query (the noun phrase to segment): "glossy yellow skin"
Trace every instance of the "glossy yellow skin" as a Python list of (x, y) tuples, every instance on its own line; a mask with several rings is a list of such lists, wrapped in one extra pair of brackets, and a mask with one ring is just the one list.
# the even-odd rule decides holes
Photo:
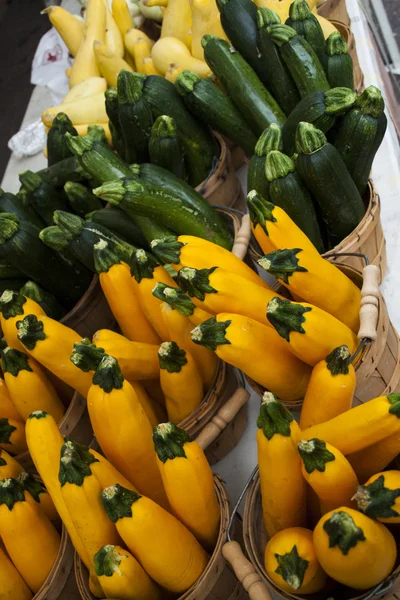
[(143, 66), (144, 74), (148, 76), (151, 75), (161, 75), (161, 74), (156, 68), (152, 59), (150, 58), (144, 58), (143, 62)]
[(47, 491), (45, 491), (39, 495), (39, 505), (47, 517), (52, 521), (57, 521), (59, 518), (59, 516), (51, 497)]
[(0, 545), (0, 596), (1, 600), (30, 600), (33, 596), (25, 582)]
[(363, 484), (375, 474), (380, 472), (388, 466), (400, 453), (400, 430), (395, 433), (384, 438), (373, 444), (353, 453), (347, 455), (347, 457), (355, 472), (361, 484)]
[(326, 422), (301, 431), (301, 439), (307, 439), (318, 438), (326, 441), (346, 455), (359, 451), (390, 436), (400, 432), (400, 420), (396, 415), (389, 413), (391, 405), (386, 396), (381, 396), (354, 408)]
[(350, 464), (344, 455), (334, 447), (327, 443), (325, 448), (334, 455), (335, 459), (325, 463), (325, 471), (320, 472), (317, 468), (311, 473), (307, 473), (302, 460), (302, 473), (305, 480), (314, 490), (319, 498), (322, 515), (341, 506), (353, 507), (357, 506), (352, 499), (357, 490), (358, 482), (356, 475)]
[(79, 98), (68, 103), (63, 103), (45, 110), (41, 115), (42, 121), (45, 126), (51, 127), (54, 119), (56, 115), (62, 112), (66, 114), (70, 119), (79, 129), (81, 134), (85, 131), (84, 127), (90, 124), (102, 124), (107, 122), (107, 114), (103, 105), (104, 93), (101, 92), (88, 97)]
[(125, 52), (123, 37), (109, 7), (108, 0), (104, 0), (106, 11), (106, 21), (105, 42), (108, 49), (114, 54), (118, 57), (123, 57)]
[(314, 306), (307, 303), (297, 303), (312, 310), (303, 314), (305, 320), (301, 325), (304, 330), (304, 334), (294, 331), (290, 331), (288, 345), (295, 356), (306, 363), (313, 367), (331, 353), (337, 347), (343, 345), (347, 345), (351, 354), (357, 349), (359, 342), (356, 335), (345, 325), (328, 313)]
[(212, 314), (198, 307), (197, 306), (194, 310), (193, 314), (188, 317), (191, 323), (196, 326), (200, 324), (204, 321), (213, 316), (212, 315)]
[(88, 556), (90, 561), (89, 568), (91, 575), (95, 576), (93, 556), (104, 544), (119, 544), (120, 538), (114, 524), (108, 517), (102, 502), (101, 496), (102, 486), (94, 474), (85, 477), (82, 486), (66, 483), (61, 488), (61, 493), (72, 520), (76, 531), (80, 538)]
[(93, 95), (100, 93), (104, 93), (107, 88), (107, 83), (105, 79), (101, 77), (92, 77), (85, 80), (75, 86), (71, 89), (63, 99), (63, 103), (68, 103), (79, 99), (86, 98)]
[[(182, 348), (191, 354), (199, 371), (206, 390), (212, 385), (217, 368), (218, 360), (215, 354), (207, 349), (193, 342), (190, 333), (194, 326), (189, 319), (167, 304), (162, 302), (161, 309), (162, 315), (169, 334), (168, 340), (176, 342), (180, 348)], [(211, 316), (210, 314), (205, 320)]]
[(38, 419), (34, 418), (28, 419), (26, 426), (26, 434), (29, 451), (37, 471), (47, 490), (50, 495), (76, 550), (85, 565), (89, 568), (89, 558), (81, 540), (78, 535), (62, 495), (61, 488), (58, 477), (60, 460), (60, 454), (64, 439), (60, 432), (54, 419), (49, 414), (43, 418)]
[(65, 408), (52, 385), (39, 365), (32, 357), (29, 357), (28, 362), (32, 371), (20, 370), (15, 378), (9, 371), (4, 373), (5, 381), (12, 399), (22, 418), (26, 421), (31, 413), (37, 410), (42, 410), (48, 413), (59, 423), (64, 416)]
[[(310, 530), (300, 527), (291, 527), (276, 534), (268, 543), (265, 550), (264, 562), (267, 573), (274, 583), (283, 591), (292, 594), (311, 594), (322, 590), (326, 586), (327, 578), (319, 563), (313, 545), (313, 534)], [(301, 558), (309, 563), (305, 572), (302, 584), (297, 588), (289, 585), (281, 575), (275, 572), (279, 568), (279, 564), (275, 555), (277, 554), (281, 556), (291, 552), (296, 545), (298, 553)]]
[(53, 525), (31, 497), (25, 493), (25, 501), (16, 502), (11, 510), (4, 504), (0, 506), (0, 535), (10, 557), (15, 566), (31, 590), (35, 593), (41, 588), (48, 575), (58, 554), (60, 543), (60, 537)]
[(102, 575), (98, 578), (107, 598), (117, 598), (120, 600), (161, 600), (162, 596), (161, 590), (151, 579), (136, 559), (126, 550), (119, 546), (115, 546), (114, 551), (119, 554), (120, 561), (118, 567), (113, 572), (111, 576)]
[(0, 449), (3, 449), (12, 454), (17, 455), (22, 453), (26, 451), (27, 447), (25, 433), (25, 424), (21, 421), (16, 421), (12, 419), (7, 419), (9, 425), (15, 428), (11, 433), (9, 437), (7, 442), (0, 442)]
[[(139, 29), (135, 29), (133, 25), (126, 31), (125, 36), (125, 45), (129, 53), (133, 56), (133, 49), (135, 45), (139, 39), (145, 39), (151, 48), (154, 45), (154, 41), (150, 38), (144, 32)], [(119, 2), (122, 0), (116, 0)]]
[[(396, 470), (388, 470), (388, 471), (377, 473), (368, 480), (365, 484), (365, 487), (373, 483), (377, 479), (383, 475), (384, 481), (384, 487), (390, 490), (396, 490), (400, 489), (400, 471)], [(393, 511), (397, 513), (397, 516), (389, 517), (376, 517), (378, 521), (389, 524), (400, 523), (400, 500), (398, 496), (390, 507)]]
[(146, 38), (141, 38), (134, 44), (133, 51), (133, 56), (137, 72), (145, 74), (144, 59), (151, 58), (151, 51), (152, 45), (148, 42)]
[(191, 71), (204, 78), (210, 77), (211, 71), (206, 62), (202, 59), (193, 58), (185, 41), (171, 36), (161, 37), (154, 45), (152, 49), (151, 54), (155, 67), (164, 75), (172, 64), (179, 64), (183, 68)]
[(195, 441), (186, 443), (182, 446), (187, 458), (177, 457), (173, 459), (167, 459), (165, 463), (157, 459), (163, 482), (173, 514), (189, 529), (206, 550), (212, 553), (218, 538), (220, 518), (220, 510), (214, 487), (213, 474), (203, 451)]
[[(159, 379), (143, 380), (141, 383), (149, 396), (153, 400), (164, 410), (164, 414), (166, 418), (165, 401), (165, 397), (162, 391)], [(161, 421), (161, 422), (165, 422), (165, 419)]]
[(106, 22), (106, 12), (104, 0), (89, 0), (86, 11), (85, 20), (85, 34), (83, 42), (81, 44), (72, 67), (69, 83), (71, 88), (78, 83), (90, 77), (100, 76), (100, 70), (97, 63), (93, 47), (94, 42), (98, 40), (103, 42), (105, 38)]
[(85, 397), (91, 384), (92, 374), (83, 372), (70, 361), (70, 357), (75, 343), (81, 341), (81, 336), (72, 329), (49, 317), (41, 315), (40, 320), (43, 324), (43, 331), (46, 336), (44, 340), (38, 340), (32, 351), (24, 347), (24, 351), (31, 355), (36, 361)]
[(163, 421), (164, 417), (166, 416), (165, 411), (162, 410), (162, 407), (149, 396), (142, 384), (136, 381), (129, 381), (134, 390), (149, 420), (152, 427)]
[(92, 386), (88, 395), (88, 409), (94, 433), (99, 444), (109, 461), (142, 493), (147, 495), (164, 506), (168, 506), (168, 504), (158, 468), (152, 440), (152, 427), (131, 385), (125, 380), (121, 389), (114, 388), (109, 394), (97, 385)]
[(180, 263), (170, 265), (178, 272), (183, 266), (192, 267), (197, 269), (210, 268), (217, 266), (222, 268), (229, 272), (235, 273), (265, 288), (269, 288), (268, 284), (263, 281), (256, 272), (251, 269), (250, 267), (229, 251), (213, 243), (203, 239), (192, 236), (178, 236), (178, 241), (185, 244), (180, 250)]
[[(173, 37), (178, 39), (185, 43), (187, 40), (187, 34), (192, 25), (192, 14), (190, 0), (168, 0), (168, 5), (164, 13), (161, 31), (161, 38), (168, 37)], [(172, 59), (171, 62), (175, 62)]]
[(6, 384), (4, 380), (0, 376), (0, 418), (7, 418), (19, 421), (23, 420), (21, 415), (14, 404)]
[(91, 464), (90, 467), (91, 472), (95, 475), (99, 482), (102, 490), (105, 488), (115, 484), (118, 484), (133, 491), (137, 491), (131, 482), (126, 479), (105, 457), (90, 447), (89, 451), (98, 461)]
[(188, 351), (186, 354), (187, 363), (183, 365), (180, 371), (171, 373), (161, 367), (160, 372), (160, 383), (165, 397), (168, 420), (173, 423), (178, 424), (191, 414), (199, 405), (202, 401), (204, 396), (204, 390), (202, 378), (194, 360)]
[(117, 521), (116, 526), (121, 537), (130, 550), (153, 580), (170, 592), (183, 593), (193, 585), (207, 566), (208, 556), (188, 529), (173, 516), (150, 499), (143, 496), (131, 505), (132, 517), (125, 517)]
[(220, 21), (220, 14), (216, 4), (215, 0), (192, 0), (191, 6), (192, 10), (192, 42), (191, 49), (193, 57), (204, 60), (204, 50), (201, 44), (202, 35), (209, 34), (227, 40), (227, 38)]
[(180, 66), (173, 63), (169, 68), (165, 74), (165, 78), (169, 81), (173, 83), (175, 83), (176, 80), (179, 74), (183, 72), (184, 69)]
[(160, 344), (160, 339), (148, 321), (143, 312), (134, 286), (132, 280), (129, 267), (126, 263), (113, 264), (107, 272), (102, 272), (99, 276), (101, 287), (113, 314), (117, 321), (124, 336), (133, 341), (154, 344)]
[(23, 319), (26, 315), (33, 314), (39, 317), (45, 314), (42, 308), (39, 304), (27, 297), (26, 296), (26, 301), (23, 305), (23, 314), (5, 319), (0, 312), (0, 325), (7, 342), (7, 345), (13, 348), (26, 352), (25, 348), (19, 340), (17, 336), (18, 331), (16, 327), (16, 322)]
[(132, 342), (121, 336), (114, 335), (102, 340), (102, 336), (96, 339), (96, 343), (105, 350), (106, 353), (114, 357), (118, 360), (122, 373), (126, 379), (132, 380), (155, 379), (159, 377), (159, 368), (157, 351), (159, 346), (137, 342)]
[(303, 430), (307, 428), (329, 420), (351, 409), (353, 396), (356, 384), (356, 374), (353, 366), (349, 364), (349, 372), (346, 374), (338, 374), (333, 376), (331, 372), (327, 367), (326, 359), (317, 363), (312, 372), (310, 381), (304, 399), (300, 417), (300, 428)]
[(17, 478), (20, 474), (24, 472), (23, 467), (13, 457), (9, 455), (7, 451), (3, 449), (0, 449), (0, 460), (3, 460), (7, 463), (4, 465), (0, 465), (0, 479), (13, 478)]
[[(388, 576), (394, 567), (396, 559), (396, 544), (393, 536), (384, 525), (351, 508), (342, 507), (337, 510), (323, 516), (315, 528), (313, 538), (315, 551), (322, 567), (329, 576), (341, 583), (355, 589), (368, 589), (376, 586)], [(356, 526), (362, 529), (366, 540), (359, 542), (345, 556), (338, 546), (329, 547), (329, 536), (323, 528), (324, 523), (331, 517), (333, 512), (344, 511), (352, 517)]]
[(54, 26), (62, 38), (72, 56), (75, 57), (78, 52), (81, 43), (84, 38), (85, 24), (68, 11), (60, 6), (50, 6), (46, 12), (52, 25)]
[(162, 341), (168, 341), (168, 332), (165, 326), (163, 318), (160, 309), (162, 301), (152, 295), (152, 291), (158, 282), (161, 282), (171, 287), (176, 287), (175, 283), (169, 275), (167, 271), (161, 266), (154, 267), (153, 278), (142, 278), (139, 284), (132, 276), (132, 281), (139, 299), (143, 311), (147, 318)]
[(222, 313), (216, 316), (217, 322), (231, 321), (225, 335), (230, 343), (217, 346), (216, 351), (218, 357), (241, 370), (250, 377), (284, 401), (290, 401), (303, 398), (307, 387), (311, 372), (310, 367), (293, 355), (289, 350), (286, 343), (274, 330), (246, 317), (229, 313)]
[(315, 253), (315, 249), (309, 250), (303, 249), (296, 254), (299, 266), (305, 268), (307, 272), (297, 271), (289, 275), (287, 284), (279, 278), (279, 282), (283, 284), (288, 290), (306, 302), (316, 306), (330, 314), (349, 327), (352, 331), (357, 333), (359, 329), (359, 315), (361, 303), (361, 293), (359, 288), (341, 271), (334, 265)]
[(275, 433), (269, 441), (265, 436), (262, 429), (257, 429), (257, 437), (258, 459), (264, 523), (268, 536), (272, 537), (279, 532), (290, 527), (301, 527), (306, 525), (306, 484), (301, 471), (301, 461), (293, 441), (293, 436), (298, 427), (297, 421), (291, 421), (290, 428), (292, 433), (290, 437)]
[(122, 70), (126, 70), (132, 72), (133, 70), (129, 63), (109, 50), (105, 43), (96, 40), (93, 45), (94, 53), (101, 75), (106, 79), (109, 86), (116, 87), (117, 83), (118, 73)]
[(134, 27), (133, 21), (128, 8), (125, 0), (112, 0), (112, 15), (123, 37), (128, 30)]

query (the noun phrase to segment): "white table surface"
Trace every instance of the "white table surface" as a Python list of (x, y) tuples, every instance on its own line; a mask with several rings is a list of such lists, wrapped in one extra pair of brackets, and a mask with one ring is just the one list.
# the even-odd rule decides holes
[[(382, 287), (386, 298), (391, 319), (396, 327), (400, 331), (400, 304), (395, 295), (400, 283), (400, 238), (399, 234), (400, 216), (400, 155), (397, 137), (393, 125), (389, 122), (388, 131), (384, 141), (376, 157), (373, 170), (373, 178), (382, 202), (382, 222), (386, 237), (389, 268), (388, 273)], [(235, 502), (244, 486), (256, 463), (257, 457), (255, 440), (256, 420), (259, 408), (259, 398), (253, 393), (249, 403), (249, 420), (247, 428), (240, 442), (232, 452), (215, 466), (215, 471), (221, 475), (225, 482), (232, 501)], [(360, 64), (365, 76), (365, 86), (375, 84), (382, 89), (382, 83), (369, 35), (367, 24), (356, 0), (347, 0), (348, 11), (352, 21), (352, 27), (356, 40)], [(44, 157), (41, 153), (33, 157), (21, 159), (12, 156), (7, 167), (2, 184), (3, 189), (13, 192), (19, 190), (18, 173), (28, 169), (35, 171), (47, 165)], [(45, 88), (36, 87), (32, 95), (22, 125), (26, 125), (39, 118), (43, 110), (52, 104), (49, 91)], [(242, 167), (238, 173), (243, 186), (246, 180), (246, 167)], [(77, 5), (76, 0), (65, 0), (64, 4), (71, 8)]]

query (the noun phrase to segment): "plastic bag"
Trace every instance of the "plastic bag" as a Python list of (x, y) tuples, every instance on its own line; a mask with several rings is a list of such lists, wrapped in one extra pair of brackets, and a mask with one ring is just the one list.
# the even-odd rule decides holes
[(62, 39), (54, 28), (52, 28), (42, 36), (35, 54), (32, 65), (31, 82), (34, 85), (47, 86), (51, 91), (54, 104), (59, 104), (68, 91), (68, 80), (66, 71), (72, 63), (68, 50)]

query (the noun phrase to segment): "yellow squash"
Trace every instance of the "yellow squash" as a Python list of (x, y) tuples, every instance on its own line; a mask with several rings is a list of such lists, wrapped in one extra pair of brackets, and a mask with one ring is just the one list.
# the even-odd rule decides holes
[[(6, 385), (6, 384), (0, 376), (0, 418), (7, 418), (18, 421), (22, 421), (23, 420), (21, 415), (14, 404)], [(3, 368), (3, 360), (2, 362), (2, 370)]]
[(120, 539), (115, 527), (108, 517), (102, 503), (101, 496), (102, 488), (96, 476), (91, 473), (90, 463), (96, 460), (90, 453), (83, 455), (73, 441), (68, 441), (61, 447), (59, 478), (61, 486), (61, 494), (72, 519), (76, 531), (81, 539), (90, 561), (89, 570), (95, 577), (94, 556), (98, 549), (108, 542), (115, 544), (119, 543)]
[(129, 28), (125, 34), (125, 45), (129, 53), (133, 58), (134, 46), (139, 39), (145, 39), (151, 48), (154, 44), (154, 41), (150, 38), (144, 32), (139, 29)]
[(105, 489), (102, 494), (104, 506), (110, 518), (116, 525), (119, 534), (129, 549), (153, 580), (170, 592), (181, 594), (191, 587), (201, 575), (208, 563), (208, 556), (188, 529), (173, 516), (150, 499), (116, 485)]
[(152, 399), (141, 382), (133, 381), (128, 381), (134, 390), (147, 416), (152, 427), (165, 420), (166, 416), (165, 408)]
[(168, 341), (168, 332), (161, 314), (161, 307), (162, 301), (153, 295), (152, 291), (156, 285), (160, 282), (171, 287), (176, 287), (174, 282), (166, 270), (152, 255), (141, 249), (135, 252), (131, 258), (131, 270), (133, 283), (144, 313), (162, 341)]
[(263, 396), (257, 424), (258, 428), (257, 436), (258, 460), (264, 523), (268, 536), (272, 537), (279, 532), (290, 527), (303, 527), (306, 523), (306, 483), (302, 475), (301, 464), (293, 439), (294, 432), (298, 430), (298, 425), (289, 411), (278, 400), (273, 394), (266, 392)]
[(102, 76), (106, 79), (109, 86), (116, 87), (118, 75), (121, 70), (133, 71), (132, 67), (122, 58), (111, 51), (106, 45), (106, 44), (100, 41), (94, 41), (93, 48), (98, 67)]
[(124, 55), (124, 43), (123, 36), (115, 20), (109, 7), (108, 0), (104, 0), (105, 7), (106, 11), (106, 20), (105, 41), (107, 48), (115, 55), (122, 58)]
[(124, 36), (128, 30), (134, 27), (133, 21), (129, 11), (128, 6), (126, 0), (112, 0), (112, 15), (119, 29), (122, 36)]
[(75, 57), (77, 54), (85, 34), (85, 24), (65, 9), (60, 6), (49, 6), (40, 13), (43, 14), (47, 14), (51, 23), (63, 40), (72, 56)]
[(143, 59), (143, 70), (144, 74), (148, 76), (151, 75), (161, 75), (161, 74), (156, 68), (153, 61), (151, 57), (147, 57)]
[(284, 401), (292, 401), (303, 398), (307, 388), (311, 372), (310, 367), (293, 355), (278, 334), (271, 328), (263, 325), (247, 317), (229, 313), (222, 313), (202, 323), (192, 331), (192, 338), (194, 342), (202, 345), (211, 350), (215, 351), (218, 357), (240, 370)]
[(18, 338), (23, 345), (25, 350), (39, 363), (60, 379), (85, 397), (91, 384), (91, 374), (82, 372), (69, 359), (75, 343), (80, 341), (82, 337), (73, 330), (57, 321), (46, 316), (37, 317), (30, 313), (18, 323)]
[(146, 38), (147, 37), (142, 37), (137, 40), (133, 46), (133, 56), (135, 63), (136, 71), (143, 74), (147, 74), (145, 72), (144, 59), (151, 59), (151, 50), (152, 46)]
[(100, 240), (94, 247), (94, 258), (96, 270), (99, 276), (101, 287), (113, 314), (117, 321), (124, 336), (133, 341), (155, 344), (159, 344), (161, 341), (143, 313), (131, 276), (129, 266), (118, 257), (105, 240)]
[(311, 377), (303, 403), (300, 418), (300, 428), (303, 430), (309, 427), (329, 420), (349, 410), (351, 406), (356, 384), (356, 376), (354, 368), (350, 362), (351, 356), (347, 346), (340, 346), (331, 352), (329, 356), (318, 363), (313, 369)]
[(319, 499), (321, 507), (321, 513), (324, 514), (341, 506), (356, 506), (352, 500), (358, 486), (358, 480), (350, 464), (342, 453), (332, 446), (324, 441), (316, 438), (298, 443), (298, 451), (302, 461), (302, 471), (304, 478), (313, 489), (317, 495)]
[(190, 0), (168, 0), (168, 5), (163, 16), (163, 19), (161, 31), (161, 38), (168, 37), (177, 38), (187, 44), (187, 35), (192, 26), (192, 14)]
[(102, 450), (110, 462), (141, 492), (153, 498), (162, 505), (168, 505), (158, 468), (152, 442), (152, 427), (131, 385), (124, 379), (117, 360), (113, 357), (106, 354), (99, 360), (96, 349), (82, 344), (75, 347), (74, 354), (74, 362), (84, 368), (89, 367), (95, 371), (93, 382), (88, 394), (87, 402), (89, 414), (95, 436)]
[(201, 43), (203, 35), (208, 34), (227, 40), (227, 38), (220, 21), (220, 14), (215, 0), (192, 0), (191, 4), (192, 12), (192, 39), (191, 52), (194, 58), (204, 60), (204, 50)]
[(391, 524), (400, 523), (400, 471), (396, 470), (390, 470), (373, 475), (364, 485), (358, 487), (355, 499), (359, 509), (371, 518), (376, 519), (381, 522)]
[(153, 240), (152, 246), (157, 252), (157, 256), (164, 256), (165, 251), (165, 262), (171, 264), (175, 271), (179, 271), (183, 267), (192, 267), (196, 269), (209, 269), (215, 267), (220, 267), (230, 272), (235, 273), (263, 287), (269, 288), (269, 286), (247, 265), (241, 260), (229, 251), (224, 248), (206, 240), (197, 237), (181, 235), (176, 240), (166, 241)]
[(25, 434), (25, 427), (23, 422), (5, 418), (0, 418), (0, 449), (3, 449), (12, 454), (17, 455), (25, 452), (27, 449)]
[(60, 543), (60, 537), (56, 530), (47, 517), (40, 509), (35, 502), (24, 490), (21, 484), (15, 479), (0, 480), (0, 535), (9, 556), (26, 583), (33, 592), (37, 593), (47, 578), (59, 551)]
[(103, 42), (105, 38), (106, 22), (106, 8), (103, 0), (89, 0), (87, 6), (85, 18), (85, 34), (84, 39), (81, 44), (72, 67), (69, 83), (71, 88), (75, 85), (88, 78), (101, 75), (96, 59), (93, 46), (95, 41), (99, 41)]
[(355, 452), (350, 453), (347, 457), (357, 475), (359, 482), (364, 483), (377, 473), (385, 469), (400, 453), (400, 431), (396, 431), (395, 433), (384, 438)]
[(14, 291), (5, 290), (0, 298), (0, 325), (8, 345), (19, 350), (24, 350), (24, 347), (17, 337), (18, 331), (16, 327), (16, 323), (27, 315), (32, 314), (37, 316), (41, 316), (45, 314), (41, 306), (33, 300)]
[(322, 439), (329, 443), (345, 455), (351, 454), (359, 451), (390, 436), (400, 433), (400, 394), (393, 393), (386, 396), (381, 396), (354, 408), (328, 421), (301, 431), (301, 439), (310, 440), (314, 438)]
[(20, 474), (24, 472), (23, 467), (11, 456), (4, 450), (0, 448), (0, 479), (13, 478), (17, 478)]
[(314, 250), (301, 249), (297, 248), (275, 250), (267, 254), (257, 261), (259, 265), (269, 273), (274, 276), (295, 296), (301, 298), (307, 302), (316, 306), (330, 314), (346, 325), (354, 332), (359, 332), (359, 315), (361, 304), (361, 293), (359, 288), (336, 266), (316, 254)]
[(30, 600), (33, 596), (33, 595), (20, 574), (10, 559), (0, 545), (0, 598), (3, 600)]
[(177, 63), (171, 63), (169, 67), (165, 74), (165, 78), (171, 82), (174, 84), (179, 74), (183, 72), (184, 68), (179, 65), (175, 64)]
[(193, 534), (206, 550), (212, 552), (218, 538), (220, 518), (220, 510), (214, 488), (213, 474), (203, 451), (197, 443), (190, 438), (186, 431), (177, 427), (172, 423), (164, 423), (155, 427), (153, 435), (154, 446), (158, 457), (158, 465), (169, 502), (173, 513)]
[(276, 297), (267, 304), (267, 318), (280, 336), (287, 342), (291, 352), (301, 360), (313, 367), (339, 346), (347, 345), (350, 352), (354, 353), (359, 344), (357, 337), (350, 329), (336, 318), (317, 307), (306, 303), (294, 302)]
[[(92, 462), (90, 467), (92, 472), (96, 477), (100, 483), (102, 489), (111, 485), (117, 483), (131, 490), (136, 491), (136, 489), (131, 482), (128, 481), (105, 457), (93, 449), (89, 449), (79, 444), (81, 453), (89, 452), (97, 461)], [(76, 441), (74, 445), (78, 445)]]
[(63, 103), (69, 103), (76, 100), (89, 97), (95, 95), (99, 93), (104, 93), (107, 88), (107, 84), (105, 79), (101, 77), (91, 77), (74, 86), (67, 94), (63, 99)]
[(210, 77), (212, 73), (209, 67), (205, 61), (193, 57), (184, 41), (174, 37), (161, 37), (154, 45), (151, 51), (151, 56), (156, 69), (165, 75), (171, 64), (179, 64), (183, 69), (187, 69), (195, 73), (199, 76), (205, 78)]
[(267, 544), (264, 559), (266, 572), (278, 588), (289, 594), (309, 595), (323, 590), (327, 582), (327, 578), (318, 561), (313, 544), (313, 532), (301, 527), (291, 527), (276, 534)]
[(108, 121), (107, 115), (105, 110), (104, 97), (104, 93), (100, 92), (88, 97), (79, 98), (70, 102), (51, 107), (43, 111), (41, 118), (45, 126), (51, 127), (53, 121), (57, 114), (65, 112), (75, 126), (94, 124), (102, 124)]
[(50, 414), (58, 423), (62, 420), (65, 410), (63, 403), (59, 398), (54, 388), (39, 365), (34, 359), (23, 352), (9, 347), (2, 351), (2, 367), (6, 384), (13, 402), (25, 422), (31, 413), (37, 410), (42, 410)]
[(95, 342), (109, 354), (115, 357), (119, 363), (124, 377), (129, 380), (138, 380), (157, 379), (159, 376), (158, 349), (158, 345), (149, 344), (137, 342), (132, 342), (120, 335), (113, 332), (110, 338), (107, 333), (105, 339), (102, 334), (107, 330), (101, 330), (95, 334), (101, 336), (96, 338)]
[[(89, 124), (81, 124), (79, 125), (74, 125), (74, 127), (80, 137), (83, 137), (89, 134), (89, 128), (92, 126)], [(97, 127), (102, 127), (108, 143), (110, 145), (112, 145), (112, 139), (111, 134), (108, 123), (96, 123)]]
[(159, 587), (154, 583), (140, 564), (128, 551), (119, 546), (111, 545), (107, 544), (98, 550), (94, 557), (95, 569), (101, 585), (107, 598), (117, 598), (120, 600), (161, 600), (162, 593)]
[(396, 562), (396, 543), (393, 536), (384, 525), (351, 508), (342, 507), (323, 516), (315, 528), (313, 538), (315, 551), (321, 566), (328, 575), (337, 581), (352, 588), (362, 590), (374, 587), (381, 583), (391, 572)]
[(203, 382), (198, 368), (190, 353), (181, 348), (173, 341), (171, 342), (163, 342), (158, 351), (160, 367), (160, 379), (161, 387), (165, 396), (168, 419), (175, 424), (179, 423), (189, 416), (203, 400), (204, 394)]
[(32, 475), (23, 471), (17, 478), (26, 492), (32, 497), (48, 518), (52, 521), (56, 521), (59, 517), (58, 513), (51, 498), (44, 485)]

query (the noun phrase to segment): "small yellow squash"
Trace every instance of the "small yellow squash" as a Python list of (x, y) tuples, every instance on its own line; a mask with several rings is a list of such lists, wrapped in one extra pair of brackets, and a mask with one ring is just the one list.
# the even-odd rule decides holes
[(192, 13), (190, 0), (168, 0), (168, 5), (164, 13), (161, 31), (161, 38), (170, 37), (178, 38), (180, 40), (185, 43), (187, 42), (187, 35), (192, 26)]
[(374, 475), (384, 470), (400, 453), (400, 431), (397, 432), (382, 439), (377, 442), (362, 448), (361, 450), (348, 454), (347, 457), (358, 477), (360, 483), (364, 483)]
[(0, 545), (0, 598), (3, 600), (30, 600), (33, 596), (33, 595), (20, 574), (10, 559)]
[(368, 516), (381, 522), (391, 524), (396, 523), (400, 523), (400, 471), (396, 470), (390, 470), (373, 475), (364, 485), (358, 487), (355, 497), (359, 509)]
[[(4, 380), (0, 376), (0, 418), (8, 418), (14, 420), (21, 421), (23, 420), (21, 415), (18, 411), (16, 407), (13, 402)], [(2, 364), (2, 370), (3, 368), (3, 362)]]
[(40, 13), (42, 14), (47, 14), (49, 18), (50, 22), (60, 35), (72, 56), (75, 57), (84, 38), (85, 32), (85, 24), (65, 9), (60, 6), (49, 6)]
[(0, 479), (13, 478), (17, 479), (19, 475), (24, 472), (24, 470), (17, 460), (16, 460), (11, 456), (4, 450), (0, 448)]
[(104, 0), (89, 0), (87, 6), (85, 18), (85, 31), (84, 38), (79, 48), (72, 67), (69, 83), (71, 87), (90, 77), (96, 77), (100, 75), (100, 71), (96, 59), (93, 46), (96, 40), (103, 42), (105, 38), (106, 22), (106, 8)]
[(211, 76), (211, 70), (205, 61), (192, 56), (188, 48), (184, 42), (174, 37), (161, 37), (154, 45), (151, 51), (151, 57), (156, 68), (164, 76), (171, 64), (179, 64), (183, 69), (187, 69), (202, 77), (206, 78)]
[(33, 314), (39, 317), (45, 314), (41, 306), (33, 300), (14, 291), (5, 290), (0, 298), (0, 325), (8, 345), (19, 350), (24, 350), (24, 346), (17, 337), (18, 331), (16, 325), (17, 321), (22, 319), (29, 314)]

